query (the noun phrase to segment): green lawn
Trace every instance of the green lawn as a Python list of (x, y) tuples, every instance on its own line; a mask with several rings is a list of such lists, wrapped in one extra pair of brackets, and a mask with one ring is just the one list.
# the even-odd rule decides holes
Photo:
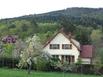
[(30, 75), (28, 75), (26, 70), (10, 69), (6, 69), (0, 68), (0, 77), (103, 77), (103, 76), (87, 75), (76, 74), (66, 73), (66, 74), (54, 72), (38, 72), (32, 71)]

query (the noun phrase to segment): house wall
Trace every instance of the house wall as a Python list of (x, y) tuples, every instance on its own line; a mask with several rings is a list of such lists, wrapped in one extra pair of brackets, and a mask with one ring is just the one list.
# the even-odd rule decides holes
[[(72, 44), (72, 45), (72, 49), (62, 49), (62, 44), (71, 44), (70, 42), (71, 41), (67, 39), (69, 38), (67, 38), (61, 33), (59, 33), (47, 46), (42, 50), (46, 52), (47, 52), (52, 55), (59, 55), (59, 57), (62, 55), (71, 55), (75, 56), (75, 62), (77, 62), (79, 54), (80, 54), (77, 48)], [(60, 49), (49, 49), (49, 45), (52, 44), (60, 44)]]

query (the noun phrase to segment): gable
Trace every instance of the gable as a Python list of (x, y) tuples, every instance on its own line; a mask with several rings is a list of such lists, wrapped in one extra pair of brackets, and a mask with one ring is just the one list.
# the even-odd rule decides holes
[(75, 43), (78, 43), (78, 46), (79, 44), (80, 43), (75, 40), (71, 39), (66, 35), (62, 32), (57, 33), (53, 38), (52, 38), (48, 41), (47, 42), (44, 46), (44, 48), (48, 46), (50, 44), (72, 44), (72, 45), (74, 49), (78, 49), (79, 51), (79, 46), (78, 47)]
[(55, 44), (65, 44), (68, 43), (66, 44), (70, 43), (70, 39), (69, 41), (62, 33), (57, 33), (59, 34), (55, 36), (50, 43)]

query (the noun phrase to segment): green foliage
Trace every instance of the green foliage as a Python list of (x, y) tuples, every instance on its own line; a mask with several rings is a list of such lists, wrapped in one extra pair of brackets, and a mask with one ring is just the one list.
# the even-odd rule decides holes
[(0, 67), (5, 68), (16, 68), (18, 66), (16, 66), (18, 62), (18, 59), (17, 58), (7, 57), (0, 57)]
[(59, 64), (61, 64), (60, 60), (57, 58), (52, 58), (54, 57), (50, 58), (50, 65), (54, 67), (55, 69), (59, 67)]
[(14, 48), (14, 45), (12, 44), (3, 44), (3, 52), (2, 56), (5, 57), (12, 57), (12, 53)]
[(76, 28), (74, 25), (74, 23), (72, 23), (72, 22), (68, 17), (64, 16), (65, 17), (61, 17), (61, 24), (64, 29), (64, 32), (67, 33), (69, 32), (74, 33), (74, 32)]
[(39, 33), (38, 31), (37, 35), (40, 39), (41, 43), (43, 43), (43, 44), (55, 34), (59, 28), (59, 24), (57, 23), (38, 23), (38, 27), (39, 25), (38, 29)]
[(20, 38), (25, 39), (27, 37), (32, 35), (38, 31), (38, 29), (37, 28), (38, 26), (35, 21), (35, 24), (29, 21), (25, 20), (21, 20), (9, 21), (8, 19), (7, 23), (3, 24), (0, 24), (0, 30), (1, 32), (0, 33), (2, 36), (10, 34), (8, 35), (18, 35)]
[(79, 65), (82, 64), (82, 61), (80, 57), (79, 56), (77, 63), (75, 64)]
[(59, 24), (55, 22), (53, 23), (38, 23), (39, 33), (44, 33), (49, 32), (47, 31), (53, 32), (57, 30), (58, 30), (59, 26)]
[(103, 48), (100, 48), (98, 52), (100, 59), (102, 66), (103, 64)]
[(80, 43), (81, 44), (85, 44), (83, 45), (87, 44), (91, 44), (91, 37), (90, 36), (92, 31), (92, 27), (87, 27), (77, 26), (75, 33), (76, 34), (76, 38)]
[(43, 44), (55, 34), (56, 33), (48, 31), (47, 33), (39, 33), (37, 34), (40, 39), (40, 42)]
[(4, 24), (0, 24), (0, 37), (1, 37), (8, 34), (8, 29), (6, 25)]
[(95, 43), (101, 41), (102, 37), (103, 37), (101, 29), (97, 29), (93, 30), (91, 34), (91, 38), (94, 44)]
[[(48, 67), (47, 63), (48, 65), (48, 60), (46, 58), (42, 57), (38, 57), (36, 63), (36, 70), (39, 71), (45, 71), (49, 69), (47, 69)], [(34, 67), (35, 67), (35, 66), (34, 65)]]

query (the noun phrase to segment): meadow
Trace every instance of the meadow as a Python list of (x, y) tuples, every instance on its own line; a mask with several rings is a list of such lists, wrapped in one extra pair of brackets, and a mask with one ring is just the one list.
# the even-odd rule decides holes
[(31, 71), (31, 74), (28, 74), (27, 70), (17, 69), (12, 69), (0, 68), (0, 77), (103, 77), (103, 76), (94, 75), (90, 75), (78, 74), (70, 73), (56, 72), (43, 72)]

